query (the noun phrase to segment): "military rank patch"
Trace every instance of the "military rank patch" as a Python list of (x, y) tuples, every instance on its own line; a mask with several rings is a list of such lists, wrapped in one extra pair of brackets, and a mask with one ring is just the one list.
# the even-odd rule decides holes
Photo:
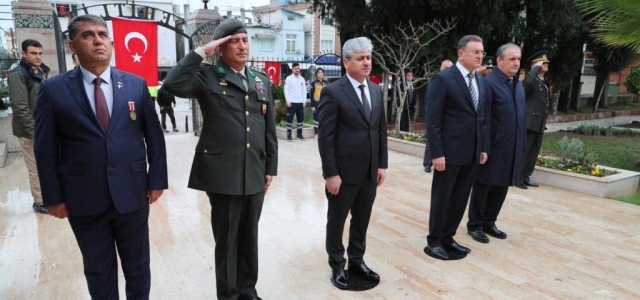
[(220, 78), (220, 80), (219, 84), (222, 86), (227, 86), (227, 82), (226, 78)]

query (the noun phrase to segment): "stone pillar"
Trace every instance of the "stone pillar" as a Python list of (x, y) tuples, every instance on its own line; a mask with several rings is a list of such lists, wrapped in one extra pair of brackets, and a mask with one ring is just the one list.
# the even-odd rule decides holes
[(49, 77), (59, 74), (57, 50), (55, 38), (54, 19), (53, 17), (54, 9), (46, 0), (19, 0), (14, 2), (12, 8), (14, 20), (16, 40), (16, 44), (20, 54), (22, 50), (21, 43), (26, 39), (34, 39), (40, 42), (43, 46), (43, 63), (47, 65), (50, 69)]

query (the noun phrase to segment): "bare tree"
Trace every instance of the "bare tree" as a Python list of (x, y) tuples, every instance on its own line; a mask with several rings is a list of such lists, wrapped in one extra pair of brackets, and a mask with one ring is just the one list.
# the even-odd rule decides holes
[(419, 26), (414, 26), (410, 20), (407, 25), (400, 24), (396, 25), (393, 34), (389, 35), (383, 34), (373, 34), (373, 37), (376, 42), (376, 50), (373, 55), (378, 65), (386, 73), (393, 76), (393, 84), (395, 95), (399, 101), (391, 101), (397, 110), (395, 124), (395, 132), (399, 134), (400, 128), (400, 117), (402, 114), (407, 93), (406, 89), (401, 87), (404, 83), (406, 71), (411, 69), (414, 75), (413, 86), (417, 89), (425, 86), (433, 73), (431, 67), (437, 58), (429, 59), (424, 65), (420, 66), (415, 65), (421, 58), (426, 47), (436, 39), (442, 35), (447, 33), (455, 27), (455, 19), (442, 22), (438, 20)]

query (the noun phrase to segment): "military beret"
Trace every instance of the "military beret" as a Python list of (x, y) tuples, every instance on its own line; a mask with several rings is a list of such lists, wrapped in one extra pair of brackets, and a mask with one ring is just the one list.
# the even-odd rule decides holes
[(493, 56), (487, 56), (483, 58), (482, 65), (483, 67), (492, 68), (494, 67), (494, 63), (495, 59)]
[(236, 34), (241, 33), (247, 33), (244, 23), (240, 20), (236, 19), (230, 19), (220, 23), (215, 29), (213, 36), (213, 41), (227, 36)]
[(541, 51), (536, 53), (529, 58), (529, 60), (531, 63), (540, 62), (550, 62), (547, 55), (548, 55), (548, 52), (546, 51)]

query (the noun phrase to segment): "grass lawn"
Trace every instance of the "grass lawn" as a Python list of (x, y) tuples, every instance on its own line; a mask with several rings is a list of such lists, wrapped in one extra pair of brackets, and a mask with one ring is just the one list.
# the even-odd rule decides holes
[[(558, 142), (564, 135), (570, 138), (578, 138), (589, 146), (589, 152), (594, 155), (594, 163), (617, 168), (640, 172), (640, 138), (636, 137), (604, 136), (595, 136), (575, 134), (566, 132), (545, 133), (543, 140), (542, 148), (539, 154), (551, 156), (560, 157), (560, 152)], [(614, 199), (634, 204), (640, 205), (640, 193), (632, 197), (618, 197)]]
[[(639, 109), (640, 107), (640, 102), (638, 103), (618, 103), (610, 105), (609, 105), (607, 109), (600, 109), (601, 111), (616, 110), (624, 110)], [(575, 111), (570, 109), (567, 114), (560, 111), (557, 112), (557, 115), (563, 115), (584, 114), (588, 114), (593, 113), (593, 106), (582, 106), (584, 107), (579, 107), (577, 111)]]

